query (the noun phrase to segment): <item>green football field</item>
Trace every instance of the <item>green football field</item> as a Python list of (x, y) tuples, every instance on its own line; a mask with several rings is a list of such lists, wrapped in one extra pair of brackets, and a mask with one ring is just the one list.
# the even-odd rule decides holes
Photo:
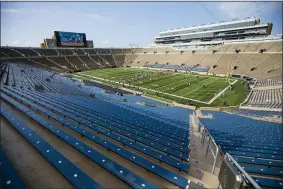
[[(230, 81), (237, 90), (235, 91), (227, 89), (224, 93), (223, 90), (229, 86), (229, 82), (227, 78), (194, 74), (159, 71), (159, 70), (136, 69), (132, 68), (109, 68), (111, 69), (93, 70), (74, 74), (78, 77), (85, 79), (91, 79), (99, 81), (112, 86), (119, 87), (127, 87), (137, 91), (141, 91), (151, 96), (155, 96), (163, 99), (175, 101), (181, 103), (196, 105), (196, 104), (209, 106), (222, 105), (224, 100), (227, 106), (227, 100), (229, 105), (237, 105), (244, 99), (248, 91), (241, 85), (245, 86), (242, 80), (231, 79)], [(229, 96), (233, 96), (234, 100), (230, 100)], [(224, 94), (218, 95), (221, 91)]]

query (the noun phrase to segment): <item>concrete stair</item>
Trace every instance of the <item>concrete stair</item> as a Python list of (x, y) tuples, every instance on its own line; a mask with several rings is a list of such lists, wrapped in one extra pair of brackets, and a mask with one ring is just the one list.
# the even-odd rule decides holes
[[(189, 179), (191, 180), (190, 187), (191, 188), (217, 188), (219, 184), (218, 177), (219, 170), (224, 157), (219, 154), (217, 159), (214, 173), (212, 173), (212, 171), (214, 159), (209, 149), (206, 157), (206, 153), (208, 142), (209, 141), (205, 141), (204, 145), (202, 147), (201, 141), (201, 137), (199, 133), (198, 132), (198, 127), (191, 114), (190, 119), (190, 124), (191, 122), (190, 129), (190, 164)], [(212, 150), (215, 152), (215, 149)], [(197, 114), (199, 113), (201, 112), (197, 112)]]

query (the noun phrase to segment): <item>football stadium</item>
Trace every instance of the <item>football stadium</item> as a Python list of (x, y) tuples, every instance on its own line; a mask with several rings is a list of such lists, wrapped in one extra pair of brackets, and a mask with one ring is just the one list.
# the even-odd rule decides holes
[(144, 47), (113, 48), (95, 47), (95, 41), (87, 38), (88, 34), (81, 31), (56, 31), (45, 37), (39, 47), (1, 46), (0, 50), (1, 110), (1, 188), (17, 189), (30, 188), (106, 188), (130, 188), (147, 189), (160, 188), (177, 189), (202, 188), (245, 189), (282, 188), (283, 167), (282, 116), (282, 35), (272, 35), (273, 22), (261, 23), (260, 18), (246, 18), (160, 31), (153, 40), (154, 44)]

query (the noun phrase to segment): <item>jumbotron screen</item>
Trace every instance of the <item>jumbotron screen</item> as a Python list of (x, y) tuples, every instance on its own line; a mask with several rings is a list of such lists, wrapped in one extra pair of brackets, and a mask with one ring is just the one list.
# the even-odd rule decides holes
[(66, 32), (59, 31), (55, 31), (54, 33), (57, 45), (58, 46), (76, 47), (87, 47), (86, 37), (85, 33)]

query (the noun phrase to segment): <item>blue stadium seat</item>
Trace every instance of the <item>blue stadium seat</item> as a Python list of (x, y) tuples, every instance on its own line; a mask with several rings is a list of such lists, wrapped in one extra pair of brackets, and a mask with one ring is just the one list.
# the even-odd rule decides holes
[[(282, 188), (282, 181), (275, 178), (282, 178), (283, 165), (282, 161), (283, 157), (282, 129), (282, 125), (277, 123), (263, 121), (237, 115), (214, 111), (205, 111), (204, 114), (211, 114), (214, 119), (200, 118), (200, 122), (207, 128), (217, 144), (218, 144), (223, 152), (231, 154), (235, 159), (246, 171), (246, 172), (251, 174), (261, 187)], [(272, 179), (266, 178), (260, 178), (253, 175), (259, 175), (265, 177), (272, 177)]]
[(191, 71), (202, 72), (207, 72), (209, 69), (209, 67), (208, 67), (196, 66), (198, 67), (194, 67)]
[(260, 159), (249, 158), (239, 157), (233, 156), (234, 159), (239, 163), (245, 163), (249, 164), (262, 165), (268, 166), (279, 167), (283, 168), (283, 162), (279, 161), (266, 160)]
[[(19, 96), (14, 94), (9, 94), (15, 97), (21, 101), (44, 113), (48, 115), (52, 118), (84, 136), (93, 141), (116, 153), (134, 163), (161, 177), (178, 186), (185, 189), (188, 185), (189, 181), (185, 178), (170, 171), (141, 157), (108, 141), (107, 141), (100, 137), (96, 135), (86, 131), (82, 128), (73, 124), (70, 122), (43, 108), (42, 107), (31, 102)], [(99, 161), (92, 156), (93, 153), (97, 153), (96, 156), (102, 155), (100, 154), (89, 147), (80, 141), (74, 138), (67, 134), (62, 130), (52, 126), (49, 122), (38, 115), (29, 111), (30, 112), (25, 113), (43, 126), (48, 129), (62, 139), (63, 139), (75, 148), (90, 158), (95, 162)], [(16, 101), (5, 95), (1, 94), (2, 97), (7, 100), (13, 104), (18, 104)], [(5, 92), (9, 93), (6, 89)], [(147, 186), (151, 186), (148, 183)], [(72, 140), (71, 143), (68, 141)], [(89, 149), (88, 152), (85, 150)]]
[(282, 111), (266, 111), (254, 110), (244, 109), (240, 109), (235, 111), (236, 114), (244, 115), (256, 117), (281, 117), (282, 119)]
[(220, 145), (223, 146), (238, 147), (251, 148), (258, 149), (273, 150), (279, 152), (280, 152), (281, 148), (279, 147), (269, 146), (271, 145), (267, 146), (268, 144), (269, 143), (261, 144), (256, 144), (252, 143), (254, 144), (247, 142), (236, 142), (227, 140), (223, 141), (225, 140), (216, 140), (218, 139), (214, 140)]
[[(90, 116), (91, 118), (91, 115), (86, 116), (84, 115), (80, 116), (86, 118), (84, 119), (78, 117), (79, 113), (78, 114), (79, 110), (77, 108), (77, 112), (75, 109), (71, 111), (66, 108), (57, 108), (48, 104), (53, 100), (49, 98), (47, 102), (41, 95), (40, 101), (38, 100), (36, 101), (37, 103), (47, 107), (70, 118), (86, 126), (96, 130), (100, 129), (99, 130), (98, 132), (105, 133), (105, 131), (103, 128), (97, 127), (97, 120), (93, 120), (93, 122), (88, 122)], [(188, 160), (188, 155), (180, 153), (176, 153), (173, 149), (170, 148), (165, 146), (161, 147), (161, 146), (155, 143), (152, 143), (152, 141), (149, 141), (133, 134), (131, 132), (130, 136), (129, 133), (121, 131), (120, 129), (115, 129), (115, 126), (109, 126), (104, 123), (100, 123), (100, 125), (111, 130), (123, 135), (129, 138), (133, 138), (133, 139), (143, 143), (145, 143), (150, 146), (156, 148), (159, 146), (159, 150), (163, 151), (163, 152), (172, 154), (184, 160)], [(170, 163), (171, 165), (180, 169), (184, 171), (187, 171), (188, 166), (184, 166), (186, 167), (185, 169), (182, 163)], [(35, 98), (31, 96), (27, 93), (24, 95), (30, 99), (36, 100)], [(163, 158), (163, 154), (161, 159), (159, 155), (155, 155), (152, 157), (156, 157), (160, 160), (164, 160)], [(23, 93), (19, 93), (15, 90), (11, 89), (9, 90), (14, 91), (19, 95)], [(41, 104), (45, 101), (47, 103), (43, 104)], [(56, 107), (60, 107), (58, 105), (58, 101)], [(168, 161), (165, 163), (169, 163)], [(133, 147), (133, 145), (130, 146)], [(179, 156), (176, 155), (178, 154)], [(171, 159), (173, 158), (168, 158)]]
[(238, 138), (228, 137), (220, 137), (215, 133), (217, 132), (212, 131), (211, 134), (212, 132), (215, 136), (215, 140), (230, 141), (232, 141), (234, 143), (243, 143), (247, 141), (248, 141), (248, 144), (263, 145), (265, 144), (271, 146), (275, 146), (282, 147), (283, 145), (282, 146), (282, 142), (281, 140), (277, 140), (261, 139), (252, 139), (246, 138), (242, 136), (236, 137)]
[(251, 177), (261, 186), (273, 188), (278, 188), (282, 189), (282, 180), (276, 179), (265, 178), (257, 177)]
[(282, 178), (283, 174), (282, 169), (267, 168), (256, 166), (250, 166), (242, 165), (242, 167), (246, 172), (251, 173), (255, 173), (268, 175), (275, 176), (281, 176)]
[(150, 67), (154, 68), (163, 68), (165, 64), (155, 64)]
[[(93, 101), (100, 104), (95, 104), (91, 105), (92, 102), (91, 99), (83, 100), (78, 98), (80, 97), (75, 97), (65, 96), (53, 94), (52, 96), (57, 96), (58, 100), (62, 101), (64, 103), (68, 102), (73, 104), (73, 106), (80, 107), (86, 111), (95, 115), (92, 116), (96, 116), (98, 115), (106, 120), (111, 120), (116, 123), (118, 123), (142, 132), (162, 139), (175, 144), (186, 147), (188, 146), (188, 131), (184, 131), (184, 129), (180, 130), (179, 134), (177, 133), (171, 135), (167, 133), (174, 133), (174, 130), (176, 130), (176, 126), (168, 126), (161, 123), (156, 120), (149, 119), (148, 116), (139, 115), (135, 114), (131, 114), (134, 113), (118, 106), (112, 106), (107, 102), (97, 101)], [(118, 116), (114, 118), (107, 115), (110, 109), (113, 116)], [(109, 109), (106, 114), (96, 111), (105, 111), (106, 107)], [(140, 120), (136, 118), (140, 118), (143, 122), (143, 124), (139, 124)], [(120, 113), (118, 115), (114, 115), (115, 111)], [(126, 115), (128, 116), (126, 118), (122, 117)]]
[(208, 128), (210, 133), (221, 148), (223, 152), (227, 152), (235, 156), (241, 156), (278, 160), (283, 159), (282, 142), (282, 137), (280, 133), (282, 128), (280, 124), (262, 121), (236, 115), (226, 113), (222, 112), (210, 111), (205, 111), (206, 115), (208, 113), (212, 114), (214, 119), (209, 119), (201, 118), (200, 120), (203, 125)]
[(138, 114), (132, 111), (130, 111), (120, 106), (114, 106), (108, 102), (95, 100), (91, 101), (90, 99), (82, 99), (81, 97), (75, 96), (69, 97), (71, 96), (59, 96), (63, 99), (76, 104), (77, 105), (83, 105), (88, 109), (92, 110), (93, 113), (99, 111), (100, 116), (102, 113), (107, 114), (111, 110), (112, 115), (110, 116), (115, 116), (115, 120), (125, 121), (123, 122), (130, 124), (126, 126), (134, 127), (137, 130), (143, 131), (155, 136), (160, 137), (166, 140), (173, 142), (175, 141), (176, 144), (184, 146), (188, 146), (188, 139), (187, 141), (188, 133), (188, 127), (185, 131), (185, 128), (179, 128), (175, 126), (169, 125), (156, 119), (153, 119), (149, 117), (144, 115)]
[[(50, 123), (45, 119), (19, 103), (1, 92), (1, 97), (3, 98), (20, 110), (28, 116), (36, 121), (41, 125), (66, 142), (86, 156), (107, 170), (111, 173), (119, 178), (134, 188), (142, 188), (146, 187), (151, 188), (155, 188), (157, 187), (131, 172), (125, 168), (106, 157), (90, 147), (79, 140), (66, 133), (62, 130), (58, 128)], [(38, 110), (42, 109), (40, 106), (34, 105)], [(58, 117), (56, 117), (60, 120), (65, 120)], [(129, 177), (134, 178), (129, 180)], [(21, 100), (21, 97), (17, 98)], [(46, 113), (47, 111), (43, 111)]]
[(278, 160), (282, 160), (282, 155), (272, 155), (268, 154), (256, 153), (246, 152), (236, 151), (232, 151), (228, 150), (226, 151), (224, 150), (225, 153), (228, 153), (232, 155), (244, 156), (249, 157), (254, 157), (268, 159)]
[(245, 152), (261, 153), (266, 154), (264, 153), (268, 154), (281, 155), (282, 157), (282, 152), (280, 151), (275, 151), (262, 149), (246, 148), (237, 147), (225, 146), (221, 146), (221, 149), (228, 151), (226, 150), (235, 150)]
[(177, 71), (178, 70), (190, 71), (196, 66), (189, 66), (186, 65), (178, 67)]
[[(97, 120), (101, 122), (105, 122), (109, 121), (108, 124), (111, 124), (115, 126), (117, 125), (123, 127), (129, 127), (135, 129), (135, 132), (140, 133), (148, 133), (148, 131), (145, 131), (141, 129), (138, 130), (137, 127), (130, 124), (117, 119), (112, 119), (111, 117), (99, 114), (96, 112), (86, 108), (81, 105), (76, 104), (65, 101), (62, 101), (62, 97), (57, 97), (57, 98), (52, 96), (40, 93), (36, 93), (34, 92), (17, 89), (13, 89), (16, 90), (17, 90), (21, 92), (24, 92), (31, 95), (36, 96), (43, 98), (44, 101), (50, 102), (50, 101), (55, 103), (55, 102), (63, 106), (64, 107), (68, 108), (68, 110), (72, 113), (73, 113), (75, 109), (75, 112), (79, 112), (78, 116), (79, 115), (84, 115), (84, 114)], [(159, 137), (163, 137), (162, 136), (161, 134), (156, 135), (155, 133), (148, 134), (148, 136), (159, 138), (162, 140), (166, 141), (166, 140)], [(177, 147), (182, 145), (174, 143), (173, 142), (175, 140), (170, 139), (172, 140), (166, 142), (166, 144), (170, 143), (169, 144)]]
[(166, 65), (161, 69), (169, 69), (174, 70), (179, 69), (177, 68), (181, 66), (177, 65)]
[[(26, 125), (19, 117), (15, 117), (13, 113), (5, 104), (1, 104), (1, 114), (20, 132), (38, 151), (68, 180), (77, 188), (92, 188), (103, 189), (95, 182), (88, 176), (73, 164), (56, 150), (51, 146), (44, 140), (35, 132)], [(24, 107), (23, 105), (17, 104), (22, 111), (26, 113), (30, 113), (29, 109)], [(19, 189), (22, 186), (19, 182)], [(1, 92), (1, 97), (3, 97), (2, 94)], [(7, 175), (10, 176), (12, 175)]]
[[(166, 163), (180, 170), (187, 172), (189, 171), (189, 167), (188, 164), (179, 162), (175, 159), (168, 156), (164, 156), (164, 154), (155, 151), (145, 146), (143, 146), (137, 143), (134, 143), (126, 138), (113, 133), (111, 133), (102, 128), (95, 126), (83, 119), (80, 119), (76, 116), (70, 113), (68, 113), (60, 109), (56, 108), (53, 107), (46, 104), (42, 104), (43, 98), (40, 98), (40, 100), (36, 100), (36, 99), (28, 95), (25, 96), (29, 98), (29, 99), (41, 106), (51, 108), (55, 111), (62, 114), (62, 115), (74, 120), (92, 129), (109, 137), (126, 145), (137, 150), (150, 156), (157, 159), (158, 160)], [(68, 121), (69, 126), (74, 124), (69, 122)], [(64, 122), (62, 124), (66, 125), (68, 123)], [(51, 117), (50, 113), (49, 116)]]
[[(19, 175), (10, 161), (1, 148), (0, 151), (0, 162), (1, 176), (0, 181), (1, 179), (1, 188), (4, 189), (25, 189), (26, 187), (24, 183)], [(4, 108), (3, 110), (5, 111), (8, 110)]]

